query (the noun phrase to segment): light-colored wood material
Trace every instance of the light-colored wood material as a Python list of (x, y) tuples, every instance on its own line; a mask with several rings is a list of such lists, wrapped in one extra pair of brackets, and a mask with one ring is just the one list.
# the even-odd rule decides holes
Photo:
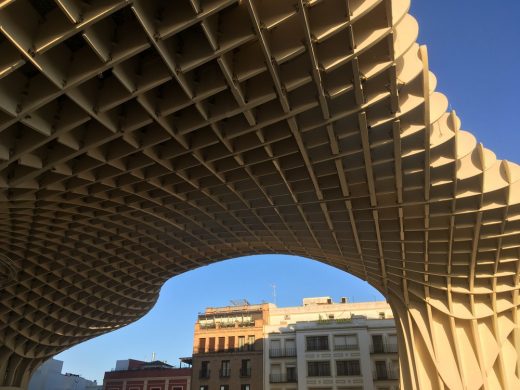
[(139, 319), (152, 307), (163, 283), (173, 276), (210, 263), (243, 255), (277, 253), (300, 255), (330, 264), (368, 281), (386, 296), (398, 320), (402, 387), (406, 389), (519, 389), (520, 360), (519, 301), (520, 215), (520, 169), (516, 164), (499, 160), (465, 131), (443, 95), (435, 91), (436, 79), (429, 70), (426, 48), (417, 45), (418, 24), (408, 13), (410, 0), (119, 0), (85, 1), (77, 0), (35, 1), (20, 0), (0, 2), (0, 349), (0, 386), (25, 387), (30, 372), (45, 359), (71, 346)]

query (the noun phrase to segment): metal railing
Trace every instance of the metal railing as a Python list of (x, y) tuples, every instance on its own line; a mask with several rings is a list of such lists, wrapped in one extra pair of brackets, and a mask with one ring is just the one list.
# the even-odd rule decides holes
[(281, 374), (270, 374), (270, 383), (296, 383), (297, 381), (297, 376), (294, 372), (294, 374), (285, 374), (279, 373)]
[(272, 348), (269, 350), (269, 354), (270, 358), (292, 357), (296, 357), (296, 348)]
[(199, 378), (204, 379), (206, 379), (210, 377), (210, 370), (208, 369), (201, 369), (199, 372)]
[(396, 353), (398, 352), (398, 348), (397, 344), (391, 343), (384, 343), (378, 344), (380, 343), (376, 344), (371, 344), (370, 347), (370, 353)]
[(386, 368), (384, 369), (381, 368), (373, 370), (373, 374), (374, 380), (380, 381), (383, 380), (398, 380), (399, 378), (399, 371), (395, 369), (390, 369)]
[(219, 376), (222, 378), (230, 377), (230, 368), (221, 368), (219, 371)]
[(328, 344), (320, 344), (318, 345), (307, 345), (306, 347), (306, 351), (329, 351), (330, 349)]
[(334, 350), (337, 351), (355, 350), (359, 350), (359, 345), (357, 344), (343, 344), (339, 345), (334, 345)]
[(246, 344), (245, 346), (239, 347), (228, 348), (218, 349), (213, 347), (208, 349), (196, 348), (194, 353), (202, 354), (205, 353), (225, 353), (246, 352), (250, 352), (255, 351), (255, 345), (253, 344)]
[(255, 321), (246, 321), (242, 322), (217, 322), (203, 323), (199, 323), (199, 327), (202, 329), (213, 329), (222, 328), (243, 327), (254, 327), (255, 325)]

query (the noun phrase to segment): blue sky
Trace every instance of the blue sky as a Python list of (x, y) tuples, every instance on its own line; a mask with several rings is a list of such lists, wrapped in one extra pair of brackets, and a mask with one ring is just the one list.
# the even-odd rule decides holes
[[(191, 355), (193, 326), (197, 313), (207, 306), (227, 305), (231, 299), (247, 298), (250, 302), (273, 301), (272, 283), (276, 285), (278, 306), (298, 305), (303, 297), (329, 295), (336, 299), (344, 295), (356, 301), (382, 299), (381, 295), (366, 283), (343, 272), (311, 260), (288, 256), (255, 256), (225, 261), (192, 271), (168, 281), (162, 289), (157, 305), (144, 318), (122, 329), (86, 342), (56, 356), (65, 361), (64, 371), (82, 374), (85, 378), (101, 380), (104, 372), (114, 367), (117, 359), (150, 359), (153, 351), (162, 360), (177, 364), (177, 357)], [(516, 114), (520, 111), (520, 46), (518, 42), (520, 35), (520, 2), (515, 0), (500, 0), (493, 3), (473, 0), (412, 0), (411, 13), (418, 19), (420, 26), (419, 43), (428, 44), (430, 67), (438, 79), (438, 90), (447, 95), (453, 108), (462, 120), (462, 128), (471, 131), (487, 147), (495, 152), (498, 157), (519, 163), (520, 127)]]
[(299, 305), (304, 296), (331, 296), (335, 299), (345, 296), (354, 301), (373, 300), (384, 300), (382, 296), (365, 282), (342, 271), (315, 261), (299, 257), (282, 255), (260, 255), (229, 260), (191, 271), (169, 280), (162, 289), (156, 306), (143, 318), (124, 328), (88, 341), (58, 355), (58, 359), (64, 360), (64, 372), (78, 373), (87, 378), (101, 380), (104, 372), (114, 367), (117, 359), (133, 358), (151, 360), (152, 351), (156, 353), (158, 359), (178, 364), (178, 357), (191, 356), (193, 337), (193, 328), (197, 313), (203, 311), (206, 306), (217, 306), (228, 305), (233, 299), (246, 299), (251, 303), (258, 303), (264, 301), (273, 302), (273, 291), (272, 284), (276, 285), (277, 305), (282, 306)]
[(430, 68), (437, 77), (438, 83), (437, 90), (447, 95), (451, 105), (462, 121), (462, 128), (473, 133), (484, 146), (494, 151), (498, 158), (520, 163), (520, 155), (518, 151), (520, 138), (520, 125), (516, 116), (520, 110), (520, 2), (516, 0), (499, 0), (492, 2), (477, 0), (412, 0), (411, 14), (418, 20), (420, 29), (419, 42), (428, 46)]

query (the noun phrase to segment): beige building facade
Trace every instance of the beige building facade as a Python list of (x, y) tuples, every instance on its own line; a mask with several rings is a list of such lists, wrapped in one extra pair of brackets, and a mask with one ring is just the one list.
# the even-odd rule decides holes
[(374, 302), (348, 303), (344, 298), (342, 302), (334, 303), (330, 297), (304, 299), (304, 305), (297, 307), (283, 307), (271, 309), (269, 325), (264, 328), (265, 338), (264, 368), (266, 373), (263, 388), (267, 390), (395, 390), (399, 389), (399, 371), (396, 328), (390, 307), (386, 302)]
[(263, 327), (268, 319), (269, 304), (251, 305), (247, 304), (215, 308), (207, 308), (204, 313), (199, 314), (195, 327), (194, 336), (192, 390), (257, 390), (262, 388), (264, 371), (263, 366)]

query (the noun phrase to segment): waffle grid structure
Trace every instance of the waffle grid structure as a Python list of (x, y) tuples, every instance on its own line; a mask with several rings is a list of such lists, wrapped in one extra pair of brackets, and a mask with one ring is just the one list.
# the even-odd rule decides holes
[(299, 255), (328, 263), (368, 281), (386, 296), (398, 320), (402, 389), (519, 389), (520, 345), (518, 302), (520, 243), (520, 167), (498, 159), (465, 131), (443, 95), (435, 91), (436, 77), (429, 71), (426, 47), (417, 45), (418, 24), (408, 13), (410, 0), (54, 0), (0, 1), (0, 368), (0, 388), (24, 388), (31, 372), (45, 359), (71, 346), (137, 320), (153, 306), (162, 284), (173, 276), (216, 261), (256, 253), (282, 253)]

